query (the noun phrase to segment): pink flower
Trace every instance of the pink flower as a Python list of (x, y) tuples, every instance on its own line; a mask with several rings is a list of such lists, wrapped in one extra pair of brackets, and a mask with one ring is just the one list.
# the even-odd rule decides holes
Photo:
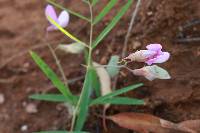
[(142, 50), (136, 51), (136, 52), (129, 55), (128, 57), (124, 58), (124, 60), (136, 61), (140, 62), (144, 62), (148, 64), (149, 65), (153, 64), (154, 63), (161, 63), (165, 62), (169, 59), (170, 55), (168, 52), (163, 52), (161, 51), (162, 47), (160, 44), (151, 44), (146, 46), (147, 50)]
[(153, 66), (146, 66), (142, 68), (138, 69), (132, 70), (133, 74), (139, 76), (143, 76), (147, 79), (151, 81), (155, 79), (169, 79), (171, 78), (168, 72), (164, 69), (156, 65), (151, 65)]
[[(48, 16), (50, 17), (62, 27), (63, 27), (63, 28), (67, 26), (69, 22), (69, 13), (66, 11), (62, 11), (57, 18), (57, 15), (53, 6), (51, 5), (47, 5), (45, 11), (46, 18)], [(58, 27), (54, 26), (50, 21), (51, 25), (47, 27), (47, 31), (57, 30), (57, 28)]]

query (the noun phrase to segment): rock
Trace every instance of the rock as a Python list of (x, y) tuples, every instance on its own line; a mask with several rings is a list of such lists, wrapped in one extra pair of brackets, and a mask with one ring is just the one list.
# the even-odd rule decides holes
[(141, 45), (141, 42), (137, 41), (132, 41), (131, 46), (132, 46), (132, 50), (133, 48), (134, 50), (140, 47), (141, 47), (142, 43)]
[(35, 104), (31, 103), (27, 104), (25, 108), (26, 112), (31, 114), (39, 112), (38, 111), (38, 110)]
[(152, 16), (154, 14), (152, 13), (154, 12), (151, 11), (147, 12), (148, 17), (149, 16)]
[(28, 130), (28, 125), (22, 125), (21, 127), (21, 131), (23, 131), (23, 132)]

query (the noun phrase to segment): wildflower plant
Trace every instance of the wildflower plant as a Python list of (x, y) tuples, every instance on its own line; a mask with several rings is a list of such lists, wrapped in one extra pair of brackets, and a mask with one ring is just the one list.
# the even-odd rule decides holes
[[(129, 86), (110, 92), (106, 94), (100, 94), (100, 90), (99, 84), (104, 87), (102, 80), (98, 78), (98, 67), (106, 68), (104, 72), (107, 72), (111, 78), (119, 73), (120, 68), (125, 68), (133, 73), (133, 74), (146, 77), (147, 79), (152, 80), (156, 78), (165, 79), (170, 78), (169, 74), (163, 69), (155, 65), (151, 66), (147, 66), (143, 68), (132, 70), (125, 65), (131, 61), (135, 61), (144, 62), (150, 65), (154, 63), (161, 63), (167, 61), (169, 57), (169, 53), (161, 51), (162, 46), (158, 44), (154, 45), (148, 45), (146, 50), (138, 51), (121, 60), (126, 63), (123, 65), (119, 65), (119, 56), (112, 56), (108, 64), (109, 65), (93, 65), (97, 64), (92, 58), (92, 54), (94, 50), (113, 28), (118, 23), (120, 19), (126, 12), (132, 4), (133, 0), (127, 0), (125, 4), (121, 6), (121, 8), (108, 25), (99, 34), (95, 39), (93, 35), (94, 26), (98, 24), (104, 17), (114, 6), (117, 2), (117, 0), (110, 0), (107, 4), (97, 16), (94, 16), (93, 9), (99, 0), (83, 0), (82, 2), (87, 3), (90, 13), (90, 17), (86, 17), (78, 13), (71, 10), (65, 8), (55, 2), (51, 0), (46, 1), (51, 5), (47, 5), (45, 10), (45, 14), (50, 24), (47, 28), (47, 32), (50, 32), (54, 30), (58, 30), (60, 31), (72, 40), (72, 44), (63, 44), (58, 46), (59, 49), (75, 54), (85, 51), (84, 53), (86, 58), (85, 64), (86, 72), (83, 85), (81, 91), (80, 95), (74, 95), (67, 84), (60, 80), (56, 73), (34, 52), (32, 50), (30, 53), (32, 57), (35, 62), (40, 68), (55, 87), (59, 90), (61, 94), (35, 94), (30, 96), (30, 98), (40, 100), (55, 102), (60, 102), (67, 103), (74, 107), (72, 119), (70, 132), (79, 133), (83, 133), (83, 127), (87, 118), (89, 109), (91, 106), (116, 104), (123, 105), (143, 105), (146, 103), (142, 100), (133, 98), (118, 96), (121, 94), (136, 89), (144, 84), (140, 83)], [(68, 24), (70, 19), (69, 14), (74, 15), (90, 24), (90, 34), (88, 43), (83, 41), (66, 30), (64, 29)], [(54, 6), (63, 10), (58, 17), (55, 11)], [(94, 99), (90, 97), (92, 92), (95, 92), (96, 96)], [(68, 131), (54, 131), (54, 133), (65, 133)], [(107, 88), (100, 88), (105, 89)]]

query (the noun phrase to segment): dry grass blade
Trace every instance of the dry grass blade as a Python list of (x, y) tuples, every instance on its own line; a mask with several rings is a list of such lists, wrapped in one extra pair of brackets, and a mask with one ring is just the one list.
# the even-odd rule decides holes
[[(111, 85), (111, 79), (108, 73), (104, 67), (101, 67), (101, 65), (97, 63), (95, 63), (94, 61), (93, 66), (96, 67), (96, 71), (100, 81), (101, 87), (101, 95), (103, 96), (112, 92)], [(107, 130), (106, 126), (105, 121), (106, 110), (109, 108), (110, 104), (106, 104), (104, 105), (103, 116), (103, 121), (104, 129)]]

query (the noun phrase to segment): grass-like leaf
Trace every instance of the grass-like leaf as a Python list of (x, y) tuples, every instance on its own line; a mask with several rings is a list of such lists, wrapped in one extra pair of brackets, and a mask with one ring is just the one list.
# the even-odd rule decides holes
[(69, 103), (74, 104), (75, 104), (77, 99), (75, 98), (77, 97), (73, 96), (68, 87), (67, 88), (64, 84), (53, 71), (39, 56), (35, 53), (34, 52), (30, 52), (30, 53), (32, 57), (35, 62), (45, 74), (50, 80), (53, 84), (66, 98)]
[(93, 22), (93, 25), (97, 24), (98, 22), (102, 20), (105, 15), (109, 12), (118, 1), (119, 0), (110, 0), (109, 2), (104, 8), (98, 15), (99, 16), (96, 16)]
[(92, 106), (93, 104), (97, 104), (104, 101), (116, 96), (117, 96), (123, 93), (127, 92), (131, 90), (133, 90), (137, 88), (142, 86), (144, 84), (140, 83), (139, 84), (133, 85), (120, 89), (108, 94), (95, 99), (91, 102)]
[[(142, 100), (133, 98), (123, 97), (115, 97), (108, 99), (101, 101), (97, 102), (99, 103), (94, 103), (97, 104), (111, 104), (126, 105), (143, 105), (146, 103)], [(92, 102), (91, 105), (91, 106), (94, 105)]]
[(132, 0), (128, 0), (128, 1), (121, 9), (117, 14), (107, 26), (100, 34), (93, 43), (92, 49), (93, 48), (95, 48), (102, 40), (113, 28), (121, 18), (126, 12), (129, 8), (132, 2)]
[(75, 127), (75, 131), (81, 131), (84, 125), (84, 123), (87, 117), (88, 110), (90, 99), (90, 97), (93, 85), (93, 69), (91, 68), (87, 68), (87, 70), (84, 83), (80, 98), (79, 101), (81, 101), (77, 104), (79, 111), (77, 115), (77, 118)]
[(65, 96), (61, 94), (32, 94), (34, 95), (30, 95), (29, 98), (36, 100), (48, 101), (53, 102), (67, 102), (67, 100)]
[(78, 13), (66, 8), (61, 5), (57, 3), (52, 0), (46, 0), (47, 2), (62, 10), (66, 10), (67, 11), (71, 14), (80, 18), (89, 22), (91, 21), (86, 17)]

